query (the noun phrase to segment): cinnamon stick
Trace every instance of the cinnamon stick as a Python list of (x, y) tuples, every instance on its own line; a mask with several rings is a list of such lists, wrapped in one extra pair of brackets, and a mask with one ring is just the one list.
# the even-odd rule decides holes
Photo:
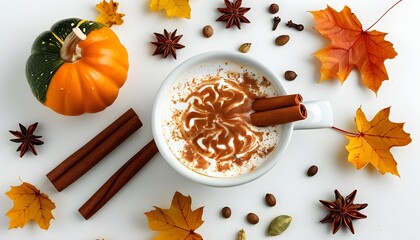
[(287, 107), (301, 104), (303, 100), (302, 96), (299, 94), (293, 94), (289, 95), (285, 95), (273, 97), (255, 99), (252, 105), (252, 109), (255, 111), (264, 111), (274, 109)]
[(99, 188), (79, 210), (80, 214), (87, 220), (91, 217), (107, 203), (120, 189), (124, 187), (126, 183), (130, 181), (136, 174), (139, 171), (158, 153), (158, 149), (153, 139), (148, 144), (139, 151), (131, 158), (116, 172)]
[(61, 191), (67, 187), (78, 179), (111, 152), (126, 139), (142, 126), (142, 122), (137, 115), (131, 108), (125, 113), (78, 150), (71, 155), (55, 168), (47, 174), (47, 177), (58, 191)]
[(307, 112), (305, 106), (302, 104), (289, 107), (281, 108), (265, 111), (255, 112), (250, 115), (250, 123), (255, 126), (263, 127), (270, 126), (278, 124), (282, 124), (302, 120), (307, 117)]

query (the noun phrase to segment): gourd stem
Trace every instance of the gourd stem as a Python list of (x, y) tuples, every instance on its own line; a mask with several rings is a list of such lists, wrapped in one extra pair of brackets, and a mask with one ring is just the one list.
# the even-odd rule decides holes
[(86, 39), (86, 35), (77, 27), (75, 27), (72, 32), (68, 34), (64, 41), (64, 42), (60, 50), (60, 55), (61, 59), (67, 62), (73, 62), (81, 58), (81, 50), (79, 46), (78, 45), (79, 41), (84, 40)]

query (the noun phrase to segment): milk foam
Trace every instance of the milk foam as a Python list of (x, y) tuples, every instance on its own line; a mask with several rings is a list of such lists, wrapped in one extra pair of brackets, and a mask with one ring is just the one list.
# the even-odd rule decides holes
[[(206, 156), (202, 156), (202, 160), (189, 161), (183, 157), (186, 153), (185, 147), (189, 144), (184, 138), (182, 132), (179, 128), (180, 120), (183, 113), (189, 107), (191, 103), (185, 101), (192, 91), (196, 91), (196, 87), (217, 76), (222, 83), (236, 78), (236, 81), (243, 81), (244, 72), (247, 76), (251, 76), (258, 82), (259, 90), (253, 90), (255, 95), (266, 96), (272, 96), (277, 95), (276, 89), (270, 84), (266, 84), (267, 80), (253, 68), (232, 62), (228, 62), (221, 64), (218, 62), (208, 62), (195, 66), (179, 78), (177, 84), (172, 88), (172, 92), (168, 95), (164, 108), (164, 116), (162, 124), (164, 136), (174, 156), (183, 164), (193, 171), (209, 176), (216, 177), (232, 177), (241, 175), (251, 171), (265, 162), (276, 149), (275, 148), (279, 143), (282, 130), (280, 125), (271, 127), (260, 128), (250, 125), (247, 134), (254, 132), (260, 132), (262, 136), (262, 140), (255, 143), (260, 150), (258, 154), (252, 155), (248, 161), (241, 161), (241, 165), (230, 162), (228, 168), (220, 170), (220, 159), (214, 159)], [(238, 160), (242, 158), (241, 152), (230, 157)], [(214, 149), (208, 148), (209, 155), (216, 154)], [(226, 148), (233, 147), (233, 142), (229, 142)], [(204, 144), (200, 141), (198, 145), (204, 148)], [(242, 135), (239, 140), (244, 140)], [(221, 150), (224, 146), (219, 146)], [(228, 83), (226, 86), (230, 87)]]

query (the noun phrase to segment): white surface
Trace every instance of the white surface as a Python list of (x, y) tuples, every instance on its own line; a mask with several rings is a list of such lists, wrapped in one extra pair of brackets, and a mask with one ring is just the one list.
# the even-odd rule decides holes
[[(121, 1), (119, 11), (126, 14), (124, 25), (112, 27), (129, 51), (131, 65), (128, 79), (115, 103), (101, 113), (76, 117), (60, 116), (37, 102), (30, 91), (24, 75), (25, 64), (32, 43), (38, 34), (47, 29), (58, 20), (70, 17), (94, 19), (97, 15), (94, 6), (99, 1), (87, 0), (59, 1), (45, 0), (33, 1), (15, 0), (3, 5), (4, 11), (0, 16), (3, 28), (0, 46), (3, 58), (1, 65), (0, 108), (2, 112), (0, 148), (0, 239), (62, 240), (79, 239), (91, 240), (101, 237), (111, 240), (151, 239), (157, 234), (147, 228), (147, 220), (143, 213), (152, 210), (152, 206), (169, 207), (174, 191), (193, 196), (193, 208), (205, 205), (203, 218), (206, 222), (197, 230), (206, 240), (224, 240), (235, 239), (238, 229), (245, 228), (249, 239), (268, 239), (265, 230), (270, 220), (277, 215), (286, 214), (293, 216), (292, 226), (279, 239), (332, 239), (331, 226), (318, 221), (328, 213), (319, 204), (318, 199), (333, 200), (335, 188), (345, 195), (358, 188), (355, 202), (370, 204), (363, 212), (369, 218), (354, 222), (356, 235), (342, 229), (335, 235), (334, 239), (419, 239), (420, 191), (418, 187), (420, 163), (418, 153), (420, 85), (418, 68), (420, 52), (418, 45), (419, 1), (403, 1), (373, 28), (388, 33), (386, 39), (393, 43), (399, 56), (385, 62), (391, 80), (384, 82), (377, 96), (361, 85), (358, 72), (353, 71), (342, 87), (337, 81), (318, 84), (320, 62), (311, 54), (328, 43), (313, 30), (312, 15), (307, 11), (323, 9), (328, 4), (339, 11), (347, 3), (366, 28), (375, 21), (396, 1), (392, 0), (350, 1), (294, 1), (278, 0), (282, 24), (276, 32), (271, 31), (271, 15), (266, 12), (271, 1), (245, 1), (244, 6), (253, 7), (247, 15), (252, 24), (243, 24), (242, 30), (224, 28), (224, 23), (214, 21), (220, 15), (216, 8), (223, 6), (223, 1), (205, 1), (191, 0), (192, 14), (191, 19), (167, 19), (163, 13), (148, 12), (148, 1), (134, 0)], [(121, 165), (151, 139), (151, 108), (160, 83), (173, 68), (189, 57), (208, 50), (235, 50), (244, 42), (252, 42), (252, 49), (248, 54), (261, 61), (281, 76), (285, 70), (293, 69), (300, 75), (294, 82), (284, 82), (288, 91), (301, 93), (305, 100), (325, 99), (331, 101), (336, 126), (355, 131), (353, 119), (357, 108), (361, 105), (370, 120), (381, 108), (392, 106), (390, 119), (395, 122), (406, 122), (404, 129), (412, 134), (413, 142), (406, 147), (391, 149), (399, 165), (400, 178), (388, 174), (383, 176), (369, 166), (359, 172), (347, 161), (346, 140), (342, 134), (327, 129), (295, 132), (285, 155), (269, 173), (253, 182), (233, 188), (215, 188), (199, 185), (181, 176), (158, 155), (123, 189), (103, 208), (87, 222), (76, 211)], [(64, 191), (58, 193), (44, 175), (130, 107), (140, 115), (144, 126), (92, 170)], [(57, 206), (53, 213), (55, 217), (48, 231), (41, 230), (33, 223), (24, 228), (8, 230), (9, 219), (4, 214), (14, 205), (3, 193), (9, 190), (9, 185), (19, 185), (22, 180), (33, 184), (53, 199)], [(37, 148), (39, 155), (34, 157), (29, 152), (22, 160), (15, 151), (18, 145), (8, 141), (12, 137), (7, 130), (17, 129), (19, 121), (26, 126), (36, 121), (40, 122), (36, 133), (43, 136), (45, 144)], [(148, 42), (155, 40), (153, 32), (162, 32), (164, 28), (171, 31), (178, 27), (178, 33), (184, 35), (181, 42), (187, 47), (178, 51), (178, 60), (151, 55), (155, 47)], [(297, 32), (282, 25), (289, 19), (303, 23), (306, 28), (304, 32)], [(278, 203), (274, 208), (265, 207), (263, 199), (267, 191), (277, 195)], [(277, 47), (272, 43), (279, 34), (290, 34), (291, 40), (286, 46)], [(252, 227), (244, 220), (250, 210), (260, 215), (260, 223)], [(201, 27), (210, 23), (216, 32), (211, 39), (201, 37)], [(319, 173), (310, 179), (304, 173), (312, 163), (319, 166)], [(218, 212), (226, 205), (232, 208), (233, 213), (230, 219), (222, 219)]]

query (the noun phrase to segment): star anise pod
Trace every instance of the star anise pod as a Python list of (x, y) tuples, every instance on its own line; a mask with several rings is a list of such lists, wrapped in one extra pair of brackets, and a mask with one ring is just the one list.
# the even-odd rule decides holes
[(345, 198), (340, 194), (338, 190), (334, 190), (336, 202), (331, 202), (323, 200), (320, 200), (321, 204), (330, 212), (327, 216), (320, 221), (322, 223), (332, 222), (332, 230), (334, 235), (339, 229), (343, 223), (354, 235), (354, 229), (353, 225), (352, 220), (359, 219), (367, 218), (367, 216), (358, 211), (366, 208), (369, 204), (353, 204), (357, 190), (355, 190), (349, 195)]
[(19, 122), (19, 126), (21, 131), (13, 131), (9, 130), (10, 133), (17, 137), (16, 139), (10, 139), (10, 141), (18, 143), (21, 143), (19, 147), (18, 146), (17, 151), (20, 151), (20, 157), (21, 157), (25, 154), (27, 150), (29, 150), (35, 155), (37, 155), (37, 152), (35, 148), (35, 145), (42, 145), (44, 142), (38, 139), (42, 137), (43, 136), (37, 136), (33, 134), (38, 124), (36, 121), (35, 123), (31, 124), (27, 129), (21, 124)]
[(163, 54), (164, 59), (165, 58), (170, 54), (176, 59), (176, 50), (179, 49), (184, 48), (185, 46), (178, 43), (180, 39), (181, 39), (183, 35), (176, 35), (177, 29), (173, 32), (168, 32), (165, 28), (164, 30), (164, 34), (154, 33), (156, 37), (157, 41), (158, 42), (151, 42), (152, 44), (156, 46), (156, 48), (153, 54), (154, 55)]
[(251, 8), (249, 8), (241, 7), (242, 1), (243, 0), (236, 0), (235, 2), (231, 2), (228, 0), (224, 0), (226, 7), (227, 8), (216, 8), (224, 15), (222, 15), (215, 21), (226, 21), (226, 28), (230, 28), (234, 25), (236, 25), (240, 30), (241, 26), (241, 22), (244, 23), (250, 23), (250, 21), (243, 15), (248, 12)]

